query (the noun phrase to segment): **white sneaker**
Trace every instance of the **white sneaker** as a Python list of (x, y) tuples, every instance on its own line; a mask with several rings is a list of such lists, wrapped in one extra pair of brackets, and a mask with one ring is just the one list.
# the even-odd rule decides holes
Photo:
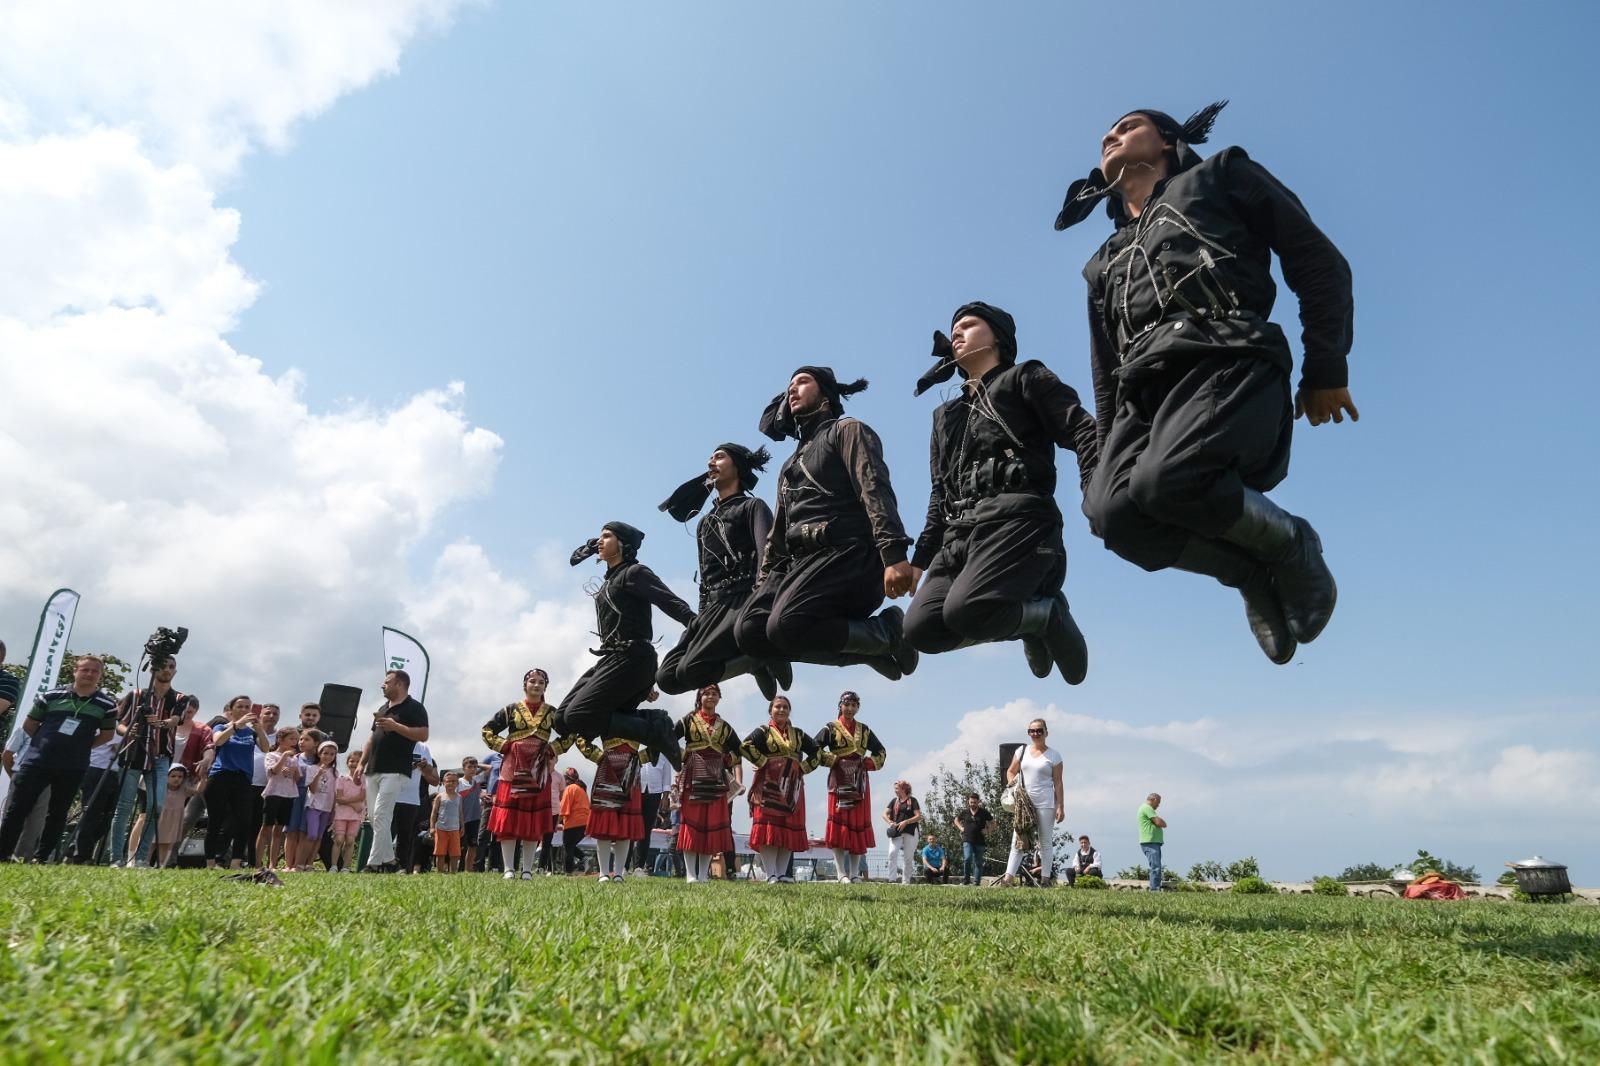
[(514, 880), (516, 877), (516, 870), (506, 870), (503, 875), (503, 879), (508, 880)]
[(839, 875), (837, 879), (838, 883), (845, 884), (851, 884), (851, 878), (847, 875)]
[(598, 883), (602, 884), (609, 883), (611, 879), (607, 874), (601, 874), (598, 879)]

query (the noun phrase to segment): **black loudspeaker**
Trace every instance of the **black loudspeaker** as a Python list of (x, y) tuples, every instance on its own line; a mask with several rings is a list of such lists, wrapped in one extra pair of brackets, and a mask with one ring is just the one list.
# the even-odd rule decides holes
[(321, 716), (319, 728), (337, 742), (341, 753), (348, 749), (355, 723), (361, 695), (361, 689), (346, 685), (324, 684), (320, 698)]
[(1002, 791), (1007, 785), (1006, 774), (1018, 750), (1025, 747), (1025, 743), (1001, 743), (999, 747), (999, 762), (998, 767), (999, 787)]

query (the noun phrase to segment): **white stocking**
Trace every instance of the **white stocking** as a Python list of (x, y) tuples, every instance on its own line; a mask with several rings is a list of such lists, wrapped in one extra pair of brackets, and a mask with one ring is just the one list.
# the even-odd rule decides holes
[(539, 848), (536, 841), (522, 841), (521, 872), (531, 874), (533, 869)]
[(500, 846), (502, 854), (504, 872), (510, 874), (515, 872), (515, 858), (516, 840), (500, 840)]
[(784, 877), (787, 873), (789, 864), (794, 854), (791, 850), (779, 848), (775, 849), (777, 866), (775, 872), (775, 876)]
[(855, 860), (853, 856), (848, 855), (845, 849), (839, 848), (832, 849), (836, 864), (836, 870), (839, 876), (850, 878), (854, 877)]
[(781, 874), (782, 869), (778, 864), (779, 849), (768, 846), (759, 849), (763, 871), (768, 878), (775, 877)]

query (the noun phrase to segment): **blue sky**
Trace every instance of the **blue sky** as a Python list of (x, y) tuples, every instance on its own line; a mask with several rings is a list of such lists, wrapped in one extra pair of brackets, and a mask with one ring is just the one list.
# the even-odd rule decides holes
[[(926, 440), (934, 396), (911, 397), (933, 331), (961, 301), (981, 297), (1016, 315), (1021, 348), (1090, 396), (1080, 269), (1110, 225), (1099, 215), (1064, 235), (1050, 228), (1065, 186), (1095, 163), (1100, 133), (1128, 108), (1153, 105), (1178, 115), (1229, 97), (1208, 150), (1238, 143), (1292, 187), (1353, 264), (1357, 302), (1350, 382), (1362, 422), (1297, 432), (1291, 477), (1274, 496), (1320, 529), (1342, 596), (1328, 633), (1283, 669), (1258, 655), (1234, 594), (1188, 574), (1145, 574), (1102, 550), (1065, 488), (1070, 600), (1091, 644), (1091, 678), (1079, 689), (1031, 678), (1014, 647), (936, 658), (893, 687), (864, 672), (800, 667), (796, 718), (820, 725), (841, 687), (862, 689), (867, 718), (909, 767), (952, 755), (957, 738), (1016, 734), (1034, 704), (1063, 715), (1056, 737), (1087, 787), (1068, 824), (1115, 844), (1111, 860), (1133, 862), (1132, 810), (1150, 787), (1167, 793), (1177, 862), (1256, 853), (1269, 875), (1300, 876), (1426, 848), (1486, 869), (1538, 849), (1600, 879), (1593, 825), (1569, 812), (1580, 787), (1600, 780), (1587, 630), (1597, 585), (1587, 553), (1595, 524), (1591, 250), (1599, 233), (1580, 181), (1598, 162), (1586, 121), (1597, 101), (1589, 54), (1597, 14), (1581, 3), (1501, 10), (1457, 5), (1148, 5), (1128, 14), (1063, 5), (619, 5), (473, 6), (409, 42), (393, 75), (343, 97), (215, 179), (217, 202), (242, 220), (231, 258), (262, 288), (225, 340), (273, 378), (295, 370), (305, 407), (327, 413), (402, 408), (410, 398), (460, 380), (464, 418), (503, 440), (490, 486), (457, 498), (406, 547), (406, 579), (426, 587), (442, 553), (466, 539), (538, 601), (578, 601), (588, 572), (550, 563), (614, 516), (648, 531), (643, 557), (692, 600), (693, 541), (654, 506), (724, 438), (756, 443), (755, 418), (798, 363), (820, 361), (873, 384), (849, 409), (879, 430), (913, 536), (927, 499)], [(1009, 705), (1017, 726), (969, 722), (962, 715)], [(1293, 296), (1283, 289), (1275, 316), (1299, 343)], [(754, 694), (743, 693), (736, 718), (755, 724)]]

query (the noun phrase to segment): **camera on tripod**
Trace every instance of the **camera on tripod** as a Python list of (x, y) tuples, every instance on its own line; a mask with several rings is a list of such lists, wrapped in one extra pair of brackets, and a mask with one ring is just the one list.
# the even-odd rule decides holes
[(158, 627), (154, 634), (150, 636), (143, 649), (153, 667), (159, 667), (178, 654), (187, 639), (189, 631), (184, 627), (179, 627), (174, 630), (166, 627)]

